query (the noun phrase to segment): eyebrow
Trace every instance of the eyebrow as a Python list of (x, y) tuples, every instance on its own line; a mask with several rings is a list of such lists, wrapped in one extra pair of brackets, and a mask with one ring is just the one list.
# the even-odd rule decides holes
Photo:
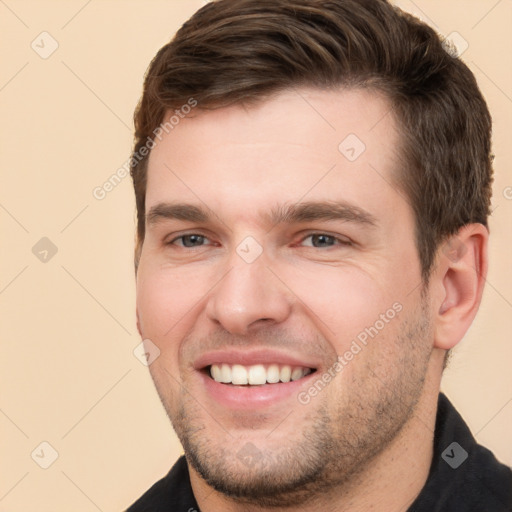
[[(377, 225), (377, 218), (360, 207), (341, 201), (311, 201), (288, 205), (280, 205), (271, 209), (269, 213), (262, 213), (261, 218), (270, 225), (303, 223), (320, 220), (339, 220), (373, 227)], [(211, 221), (213, 216), (211, 211), (200, 206), (186, 203), (158, 203), (150, 209), (146, 216), (147, 225), (153, 225), (165, 220), (178, 220), (191, 222), (204, 223)]]

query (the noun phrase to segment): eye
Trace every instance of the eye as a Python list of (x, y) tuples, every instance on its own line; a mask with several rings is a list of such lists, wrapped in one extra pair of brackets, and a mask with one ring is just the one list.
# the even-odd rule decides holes
[[(199, 234), (186, 234), (178, 237), (170, 241), (167, 245), (178, 245), (182, 247), (188, 248), (201, 247), (208, 238), (203, 235)], [(176, 241), (181, 241), (181, 244), (177, 244)]]
[(343, 246), (351, 245), (351, 242), (347, 239), (338, 238), (334, 236), (328, 234), (322, 233), (313, 233), (303, 238), (302, 243), (306, 240), (311, 239), (311, 244), (304, 244), (307, 246), (316, 248), (320, 248), (331, 247), (335, 245), (345, 245)]
[[(350, 239), (340, 238), (324, 233), (312, 233), (303, 238), (301, 244), (308, 247), (319, 248), (328, 248), (337, 245), (346, 246), (351, 245)], [(177, 237), (170, 241), (167, 245), (177, 245), (186, 248), (203, 247), (209, 239), (205, 236), (197, 233), (191, 233)], [(310, 243), (305, 243), (306, 240), (310, 240)]]

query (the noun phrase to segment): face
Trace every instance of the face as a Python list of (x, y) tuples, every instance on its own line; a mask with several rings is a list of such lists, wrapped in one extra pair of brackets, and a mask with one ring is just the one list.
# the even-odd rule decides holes
[(394, 186), (399, 138), (387, 101), (368, 91), (322, 91), (307, 89), (283, 93), (252, 108), (237, 106), (205, 112), (184, 119), (151, 150), (146, 201), (146, 230), (137, 277), (137, 306), (140, 332), (150, 347), (158, 347), (160, 354), (149, 367), (163, 404), (184, 447), (193, 474), (201, 476), (210, 486), (240, 501), (284, 506), (354, 478), (397, 437), (421, 395), (433, 342), (428, 302), (422, 292), (420, 264), (415, 244), (413, 212), (404, 195)]

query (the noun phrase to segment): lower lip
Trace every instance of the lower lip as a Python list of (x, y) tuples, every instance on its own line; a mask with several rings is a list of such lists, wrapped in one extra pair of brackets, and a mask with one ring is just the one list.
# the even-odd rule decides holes
[(215, 401), (225, 407), (241, 410), (250, 410), (256, 408), (264, 408), (281, 402), (292, 397), (296, 398), (301, 389), (306, 387), (315, 376), (316, 372), (314, 372), (309, 375), (298, 380), (287, 383), (278, 383), (272, 384), (239, 386), (228, 384), (219, 383), (208, 376), (201, 372), (200, 375), (209, 394)]

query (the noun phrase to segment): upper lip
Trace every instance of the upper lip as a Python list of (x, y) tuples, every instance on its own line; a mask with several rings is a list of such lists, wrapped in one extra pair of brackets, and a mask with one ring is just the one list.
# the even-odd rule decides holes
[(225, 363), (230, 365), (239, 364), (245, 366), (250, 366), (260, 364), (268, 364), (288, 365), (294, 367), (301, 367), (314, 369), (318, 369), (319, 363), (311, 359), (298, 356), (276, 350), (263, 349), (239, 350), (227, 350), (222, 350), (207, 352), (202, 354), (194, 361), (193, 365), (196, 370), (200, 370), (212, 365)]

